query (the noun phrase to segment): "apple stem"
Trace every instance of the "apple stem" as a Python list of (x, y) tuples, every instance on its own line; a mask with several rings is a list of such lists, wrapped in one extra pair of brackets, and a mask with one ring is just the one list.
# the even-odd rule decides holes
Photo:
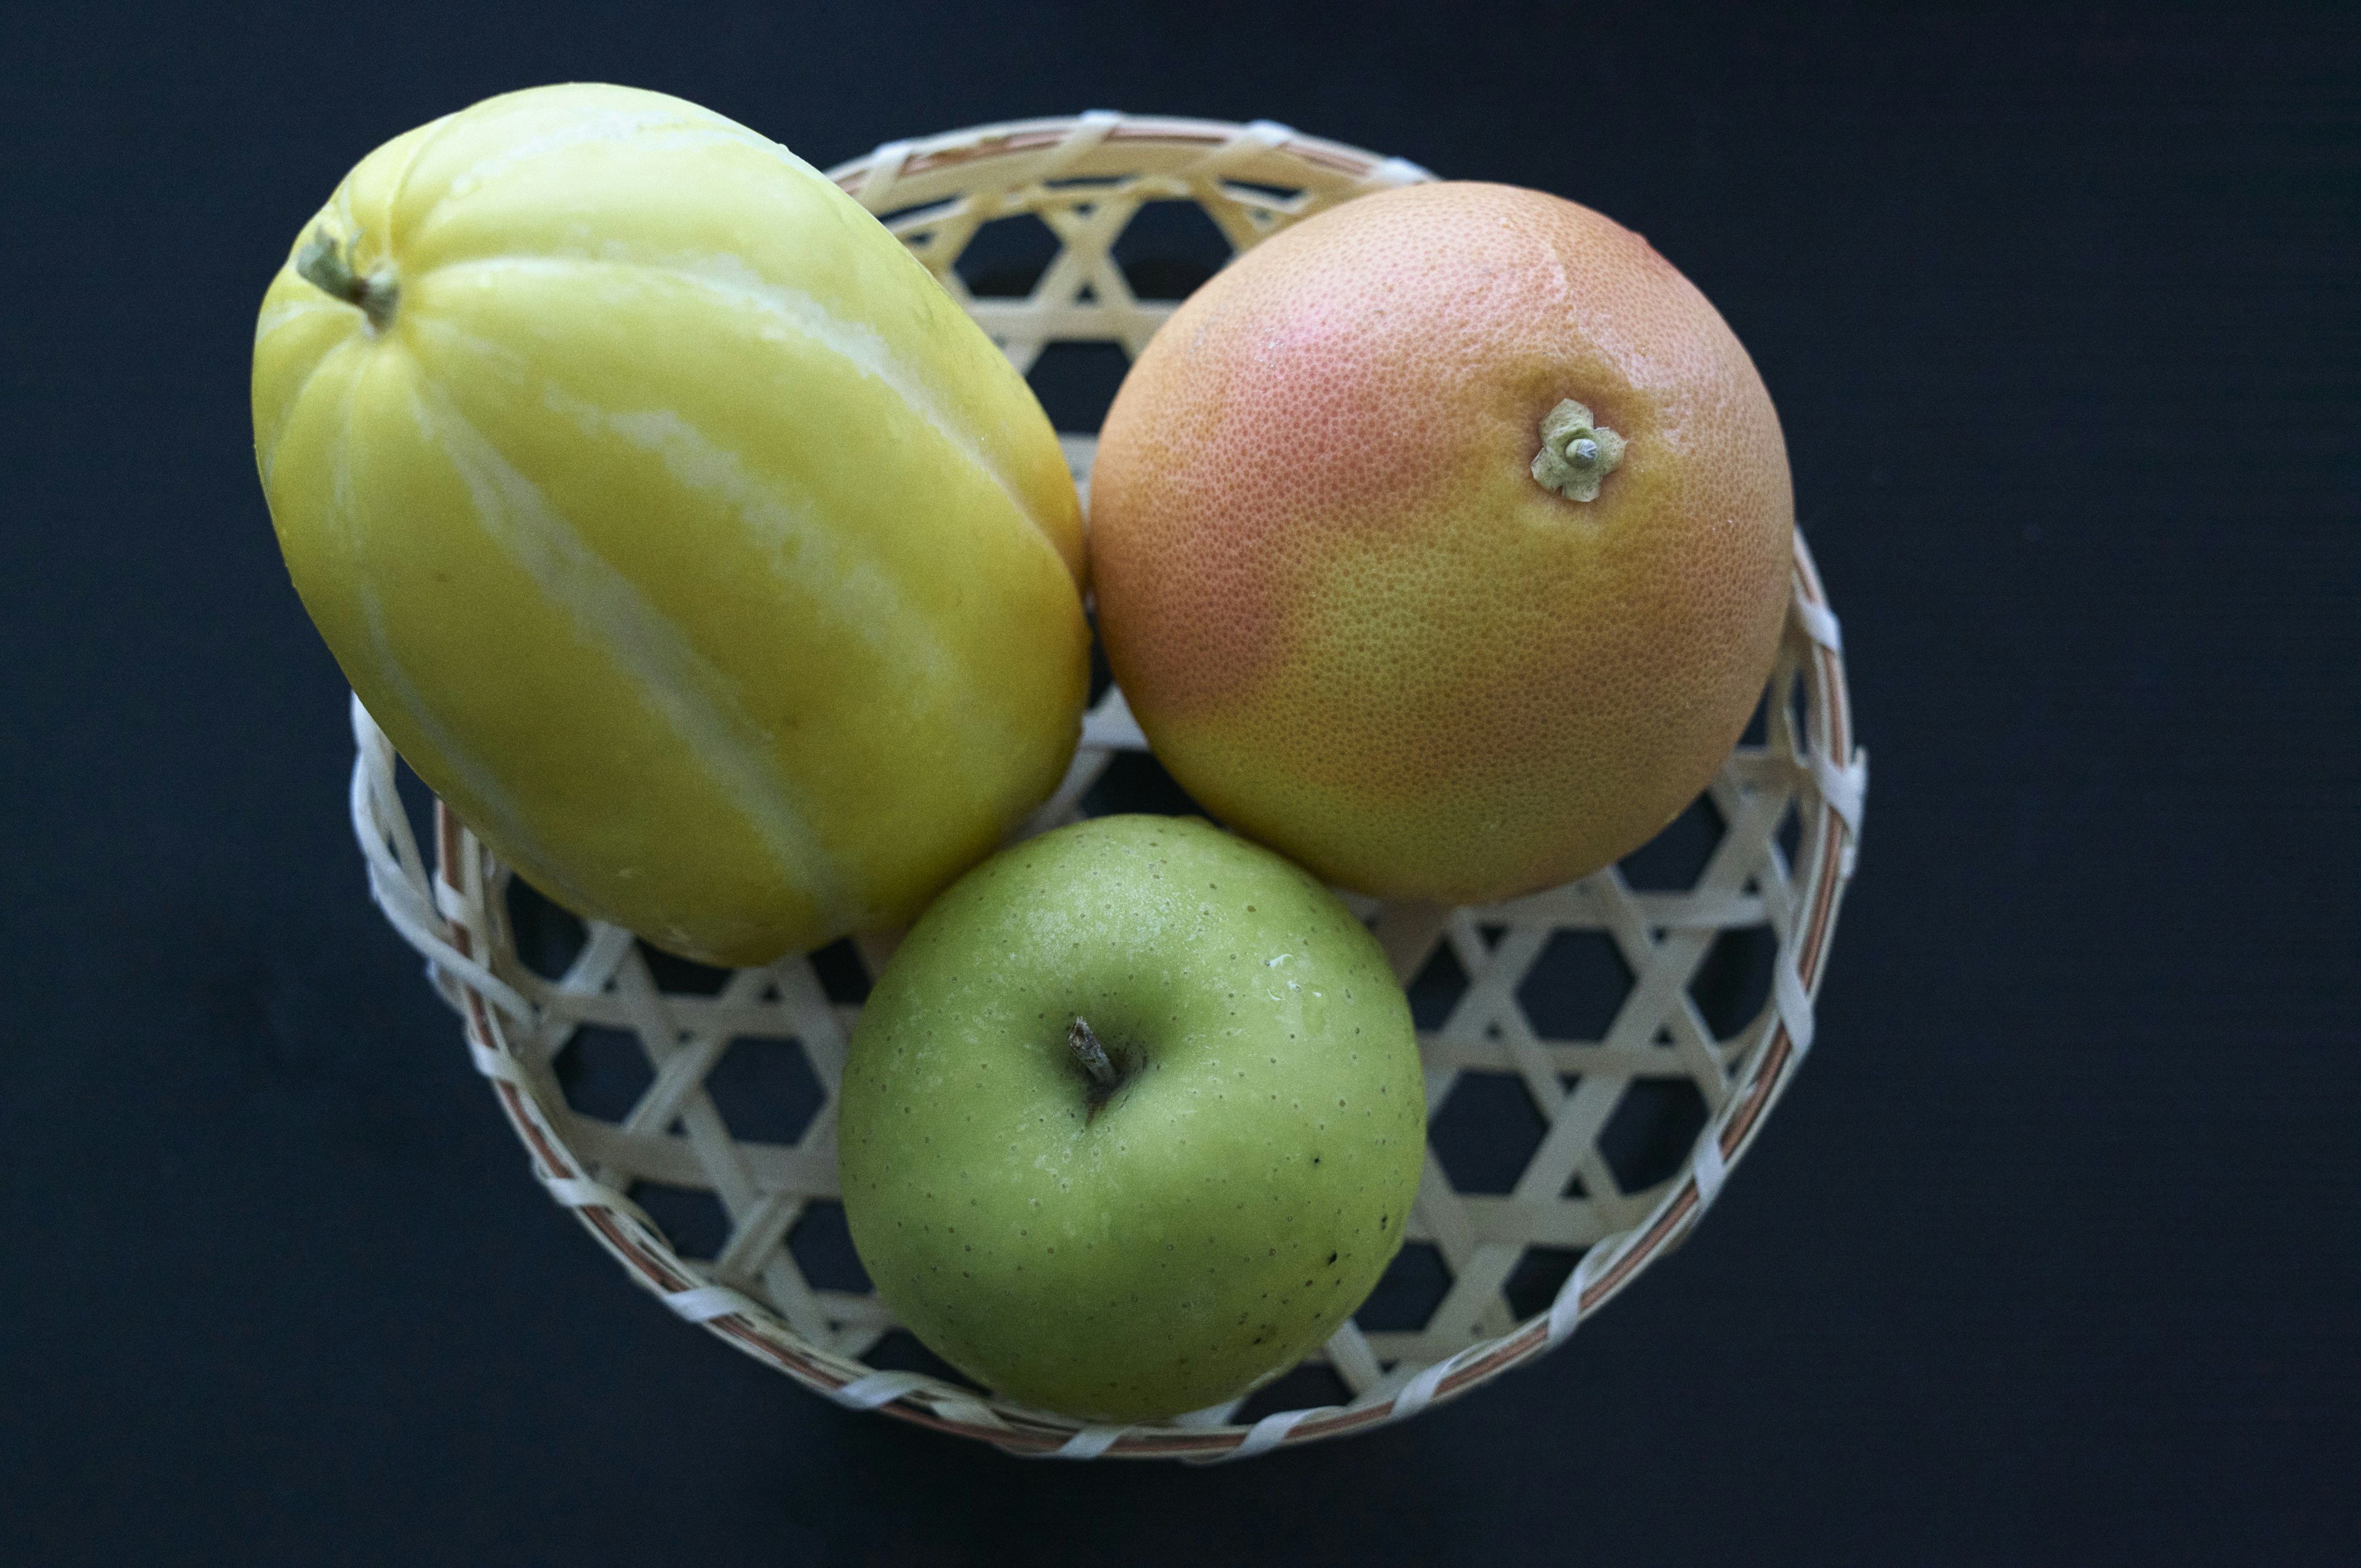
[(1622, 436), (1604, 425), (1594, 426), (1590, 411), (1579, 402), (1565, 399), (1541, 422), (1541, 449), (1531, 465), (1532, 475), (1543, 488), (1572, 500), (1586, 502), (1598, 499), (1603, 479), (1621, 465), (1627, 445)]
[(1068, 1041), (1071, 1051), (1101, 1090), (1112, 1089), (1116, 1083), (1116, 1071), (1106, 1051), (1083, 1018), (1077, 1016), (1070, 1028)]
[(392, 322), (399, 295), (399, 288), (390, 269), (381, 269), (365, 278), (357, 275), (352, 266), (352, 246), (335, 236), (324, 225), (317, 227), (299, 253), (294, 265), (299, 275), (331, 295), (360, 308), (373, 329), (382, 333)]

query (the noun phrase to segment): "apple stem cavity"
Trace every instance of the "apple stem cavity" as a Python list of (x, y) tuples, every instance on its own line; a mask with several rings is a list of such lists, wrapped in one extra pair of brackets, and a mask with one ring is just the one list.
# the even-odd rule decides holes
[(1598, 499), (1603, 479), (1621, 466), (1627, 444), (1619, 433), (1603, 425), (1595, 425), (1589, 409), (1578, 402), (1567, 399), (1558, 403), (1543, 419), (1541, 425), (1541, 449), (1531, 465), (1532, 477), (1544, 488), (1571, 500), (1587, 502)]
[(381, 268), (362, 278), (353, 269), (353, 244), (334, 236), (324, 225), (316, 227), (297, 256), (295, 266), (298, 274), (330, 295), (359, 308), (373, 330), (381, 333), (391, 324), (399, 297), (399, 287), (390, 268)]

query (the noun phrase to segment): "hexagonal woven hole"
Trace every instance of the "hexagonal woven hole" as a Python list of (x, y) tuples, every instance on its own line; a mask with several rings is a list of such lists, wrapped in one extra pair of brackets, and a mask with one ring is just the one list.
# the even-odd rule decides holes
[(1123, 346), (1112, 342), (1057, 341), (1043, 348), (1027, 372), (1027, 378), (1057, 431), (1092, 433), (1099, 429), (1130, 364)]
[(704, 1086), (735, 1139), (790, 1145), (798, 1143), (827, 1101), (825, 1090), (797, 1041), (766, 1036), (737, 1036), (708, 1072)]
[(1768, 729), (1768, 718), (1771, 707), (1770, 691), (1767, 685), (1764, 694), (1758, 699), (1738, 743), (1741, 747), (1758, 748), (1765, 744)]
[(1303, 1363), (1248, 1396), (1230, 1418), (1233, 1421), (1245, 1424), (1280, 1411), (1345, 1404), (1352, 1396), (1343, 1378), (1325, 1364)]
[(519, 876), (511, 876), (506, 894), (506, 908), (518, 958), (529, 970), (544, 980), (556, 981), (562, 977), (587, 944), (588, 929), (581, 918), (546, 897)]
[(1596, 930), (1561, 930), (1554, 933), (1517, 989), (1518, 1003), (1536, 1032), (1544, 1038), (1557, 1040), (1598, 1040), (1604, 1037), (1634, 986), (1634, 976), (1610, 936)]
[(1651, 840), (1619, 863), (1625, 881), (1635, 891), (1686, 892), (1696, 885), (1725, 834), (1725, 822), (1708, 796), (1701, 795)]
[(915, 1372), (982, 1393), (982, 1386), (938, 1356), (907, 1331), (897, 1328), (885, 1334), (862, 1358), (873, 1370)]
[(1193, 201), (1156, 201), (1143, 203), (1128, 222), (1111, 252), (1136, 296), (1142, 300), (1178, 301), (1185, 298), (1227, 263), (1233, 252), (1227, 239), (1205, 211)]
[(1530, 1246), (1503, 1284), (1502, 1293), (1513, 1314), (1521, 1321), (1549, 1309), (1586, 1250), (1543, 1246)]
[(1092, 633), (1089, 657), (1090, 670), (1088, 691), (1088, 707), (1095, 707), (1114, 684), (1112, 668), (1098, 630), (1095, 609), (1093, 606), (1085, 612)]
[(1729, 928), (1719, 932), (1687, 982), (1687, 991), (1714, 1037), (1719, 1042), (1738, 1038), (1760, 1016), (1770, 999), (1778, 945), (1776, 935), (1767, 925)]
[(413, 840), (429, 866), (436, 860), (435, 807), (436, 796), (405, 762), (398, 762), (393, 769), (394, 795)]
[(643, 1181), (633, 1186), (629, 1196), (649, 1215), (681, 1256), (697, 1260), (710, 1260), (718, 1256), (727, 1245), (732, 1228), (726, 1211), (717, 1195), (708, 1190), (676, 1188)]
[(1353, 1318), (1367, 1332), (1422, 1331), (1448, 1293), (1452, 1277), (1439, 1249), (1426, 1242), (1407, 1242)]
[(642, 940), (637, 943), (639, 952), (658, 989), (667, 993), (708, 996), (719, 994), (733, 977), (730, 970), (710, 966), (659, 949)]
[(873, 981), (854, 943), (849, 938), (842, 938), (808, 955), (808, 960), (824, 993), (831, 1003), (860, 1004), (866, 1001)]
[(1547, 1124), (1521, 1078), (1512, 1074), (1465, 1070), (1454, 1081), (1443, 1104), (1429, 1121), (1429, 1142), (1457, 1192), (1472, 1194), (1510, 1194), (1547, 1133)]
[(807, 1283), (815, 1289), (866, 1294), (874, 1288), (853, 1247), (841, 1203), (828, 1200), (815, 1200), (808, 1204), (787, 1234), (786, 1245)]
[(1159, 815), (1211, 817), (1174, 780), (1153, 755), (1140, 751), (1117, 753), (1079, 804), (1086, 817), (1139, 811)]
[(1599, 1134), (1597, 1146), (1624, 1193), (1639, 1193), (1672, 1178), (1683, 1168), (1708, 1118), (1708, 1106), (1697, 1084), (1689, 1079), (1639, 1078), (1632, 1080)]
[(1432, 1031), (1443, 1027), (1454, 1007), (1468, 989), (1469, 980), (1452, 948), (1446, 944), (1439, 946), (1406, 990), (1416, 1028)]
[(1039, 217), (1027, 213), (989, 222), (981, 225), (963, 247), (953, 268), (971, 294), (980, 298), (1021, 298), (1030, 294), (1061, 247), (1056, 236)]
[(1284, 202), (1291, 202), (1303, 194), (1303, 188), (1260, 181), (1227, 179), (1220, 181), (1224, 192), (1257, 194)]
[(628, 1115), (654, 1080), (640, 1037), (632, 1032), (595, 1025), (578, 1026), (553, 1061), (553, 1069), (568, 1105), (580, 1113), (605, 1121), (620, 1122)]

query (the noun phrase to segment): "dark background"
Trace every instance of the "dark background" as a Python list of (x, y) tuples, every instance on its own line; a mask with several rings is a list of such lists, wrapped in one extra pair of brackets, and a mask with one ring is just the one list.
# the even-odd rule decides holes
[[(1722, 16), (1656, 5), (1074, 6), (440, 5), (374, 8), (10, 6), (0, 23), (0, 1560), (42, 1563), (1271, 1562), (2331, 1562), (2361, 1556), (2361, 1189), (2352, 1151), (2361, 1111), (2361, 711), (2358, 707), (2361, 59), (2350, 10), (1764, 7)], [(254, 306), (298, 227), (361, 154), (401, 130), (499, 90), (563, 79), (620, 80), (701, 100), (828, 165), (893, 137), (1094, 106), (1283, 122), (1431, 166), (1572, 194), (1641, 230), (1707, 291), (1749, 345), (1783, 410), (1806, 527), (1843, 621), (1874, 788), (1810, 1064), (1697, 1238), (1540, 1365), (1400, 1428), (1219, 1470), (1036, 1464), (830, 1406), (668, 1317), (538, 1191), (443, 1007), (368, 902), (346, 822), (345, 689), (284, 578), (253, 471), (246, 389)]]

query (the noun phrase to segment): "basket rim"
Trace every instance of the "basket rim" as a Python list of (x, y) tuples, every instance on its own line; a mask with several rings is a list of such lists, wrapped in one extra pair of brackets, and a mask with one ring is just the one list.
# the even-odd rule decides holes
[(1235, 122), (1179, 115), (1137, 115), (1098, 110), (1073, 115), (1051, 115), (991, 123), (888, 143), (824, 170), (826, 177), (850, 194), (859, 195), (878, 180), (909, 178), (967, 164), (1063, 150), (1071, 157), (1101, 145), (1159, 146), (1202, 153), (1255, 149), (1282, 154), (1322, 172), (1358, 180), (1387, 171), (1402, 181), (1435, 178), (1421, 166), (1342, 142), (1309, 136), (1277, 121)]

